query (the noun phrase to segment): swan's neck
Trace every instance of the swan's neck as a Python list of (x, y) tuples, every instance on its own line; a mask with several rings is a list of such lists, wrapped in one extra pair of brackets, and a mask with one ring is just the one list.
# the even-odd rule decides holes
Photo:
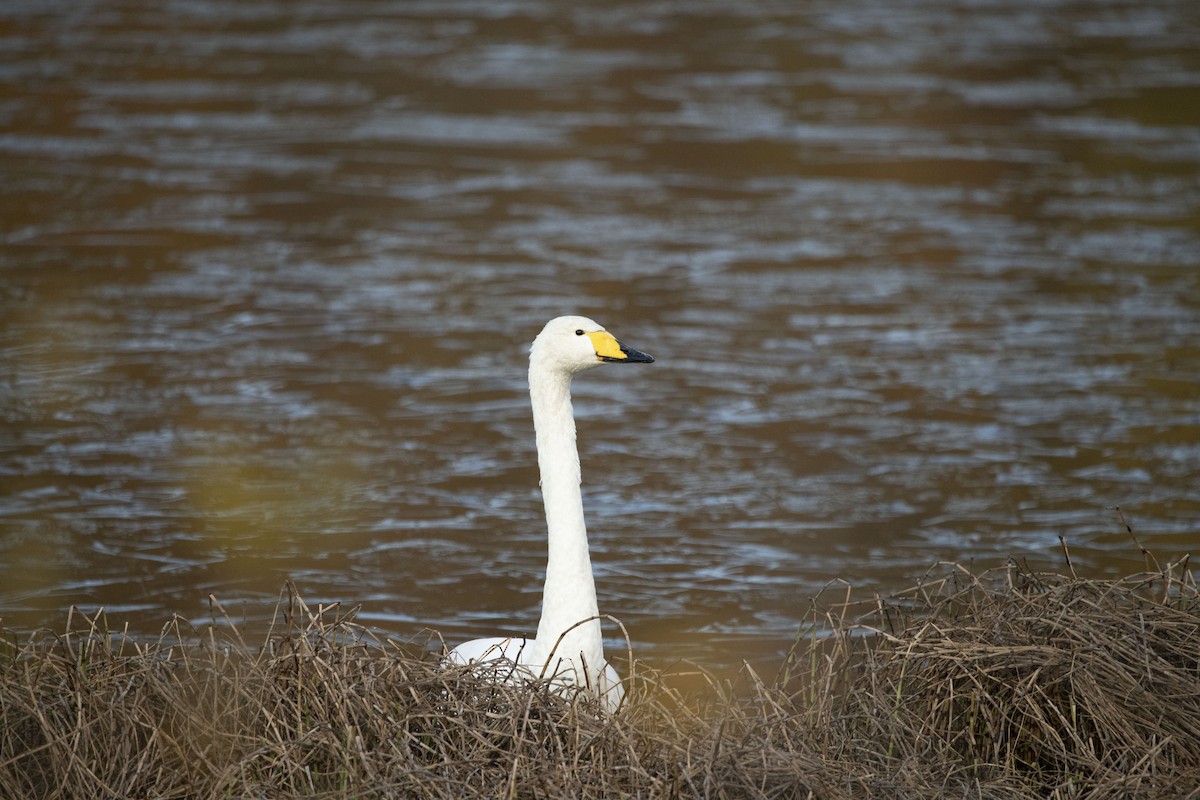
[(600, 624), (597, 620), (573, 626), (598, 614), (596, 593), (591, 567), (581, 493), (581, 478), (570, 392), (571, 375), (558, 370), (544, 368), (533, 362), (530, 368), (530, 388), (542, 491), (548, 528), (549, 553), (541, 616), (536, 637), (536, 645), (542, 658), (549, 660), (551, 671), (559, 657), (578, 659), (582, 654), (592, 681), (603, 665)]

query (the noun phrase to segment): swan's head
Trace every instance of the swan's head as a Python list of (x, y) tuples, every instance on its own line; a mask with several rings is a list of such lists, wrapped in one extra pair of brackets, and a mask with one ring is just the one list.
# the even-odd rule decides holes
[(582, 371), (606, 363), (650, 363), (655, 360), (650, 355), (624, 346), (615, 337), (594, 321), (580, 316), (563, 316), (551, 320), (534, 340), (531, 350), (531, 363), (539, 363), (571, 373)]

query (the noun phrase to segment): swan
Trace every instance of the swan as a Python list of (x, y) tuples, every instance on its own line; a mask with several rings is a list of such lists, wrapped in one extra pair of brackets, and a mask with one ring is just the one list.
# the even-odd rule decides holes
[(457, 646), (448, 655), (448, 663), (462, 665), (502, 659), (515, 665), (511, 678), (544, 677), (561, 686), (577, 685), (599, 696), (603, 707), (612, 713), (618, 709), (625, 693), (615, 670), (604, 660), (596, 592), (589, 552), (581, 492), (581, 476), (570, 390), (574, 374), (605, 364), (653, 363), (651, 355), (626, 347), (596, 322), (581, 316), (562, 316), (549, 321), (535, 339), (530, 350), (529, 383), (540, 478), (548, 532), (548, 558), (539, 625), (534, 638), (497, 637), (476, 639)]

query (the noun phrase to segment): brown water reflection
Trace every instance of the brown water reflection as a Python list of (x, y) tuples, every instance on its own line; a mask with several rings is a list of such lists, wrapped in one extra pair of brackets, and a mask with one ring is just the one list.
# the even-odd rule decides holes
[(346, 2), (39, 3), (10, 2), (0, 14), (0, 304), (0, 481), (0, 618), (19, 630), (58, 622), (68, 605), (102, 606), (148, 635), (173, 611), (202, 621), (209, 592), (259, 620), (287, 575), (313, 600), (362, 603), (367, 622), (404, 636), (433, 625), (451, 638), (534, 627), (545, 546), (524, 383), (525, 346), (547, 318), (574, 310), (596, 317), (659, 361), (640, 373), (581, 378), (577, 388), (586, 495), (603, 609), (626, 622), (639, 654), (663, 664), (680, 654), (717, 667), (786, 649), (813, 594), (834, 577), (886, 591), (908, 585), (937, 559), (1056, 561), (1057, 536), (1066, 535), (1078, 566), (1117, 574), (1141, 565), (1109, 506), (1125, 508), (1147, 544), (1169, 557), (1196, 549), (1200, 447), (1200, 17), (1184, 3), (886, 3), (726, 4)]

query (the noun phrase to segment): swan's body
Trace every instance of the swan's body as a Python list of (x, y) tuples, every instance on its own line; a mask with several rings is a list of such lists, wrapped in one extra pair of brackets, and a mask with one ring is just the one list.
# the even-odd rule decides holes
[(540, 622), (534, 639), (497, 637), (472, 640), (454, 648), (448, 656), (451, 663), (463, 664), (503, 659), (515, 665), (514, 677), (543, 677), (562, 684), (581, 686), (598, 695), (606, 708), (615, 712), (624, 695), (618, 674), (604, 659), (596, 593), (590, 559), (580, 486), (581, 478), (570, 392), (573, 374), (606, 363), (652, 363), (651, 356), (625, 347), (596, 323), (584, 317), (570, 316), (551, 320), (534, 341), (530, 354), (529, 380), (540, 475), (548, 529), (549, 551)]

